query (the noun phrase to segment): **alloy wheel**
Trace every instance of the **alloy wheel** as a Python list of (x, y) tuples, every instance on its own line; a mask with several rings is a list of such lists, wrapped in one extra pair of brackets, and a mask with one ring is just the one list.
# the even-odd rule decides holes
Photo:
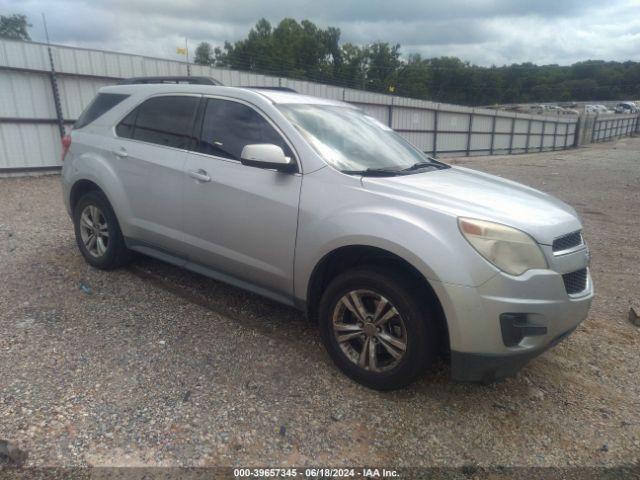
[(108, 248), (109, 244), (109, 232), (106, 218), (102, 211), (95, 205), (87, 205), (82, 212), (80, 216), (80, 230), (81, 238), (87, 251), (94, 257), (98, 258), (104, 255)]
[(348, 359), (363, 369), (375, 372), (380, 372), (392, 369), (400, 363), (406, 354), (407, 344), (407, 331), (402, 317), (394, 305), (385, 297), (375, 292), (368, 290), (353, 290), (342, 296), (335, 306), (332, 319), (332, 323), (334, 335), (342, 351)]

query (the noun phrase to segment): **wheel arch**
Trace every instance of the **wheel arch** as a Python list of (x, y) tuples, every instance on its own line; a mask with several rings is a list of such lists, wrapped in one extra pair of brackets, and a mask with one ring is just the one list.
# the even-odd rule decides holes
[(70, 190), (69, 199), (69, 203), (71, 211), (73, 212), (78, 202), (82, 196), (91, 191), (99, 191), (106, 196), (106, 194), (102, 188), (96, 183), (90, 180), (86, 179), (80, 179), (72, 185)]
[(121, 228), (126, 237), (130, 229), (129, 222), (131, 209), (129, 203), (128, 196), (121, 181), (120, 174), (109, 160), (97, 152), (87, 152), (71, 159), (63, 167), (63, 176), (62, 180), (64, 200), (70, 214), (73, 215), (73, 209), (82, 195), (92, 190), (99, 191), (106, 197), (120, 224)]
[(334, 249), (323, 256), (313, 269), (307, 285), (306, 300), (306, 312), (309, 319), (313, 322), (317, 322), (318, 305), (323, 292), (329, 284), (331, 280), (341, 273), (355, 267), (369, 265), (389, 268), (407, 275), (418, 285), (432, 306), (436, 317), (444, 347), (448, 351), (449, 341), (449, 335), (447, 322), (442, 304), (431, 283), (419, 270), (403, 257), (384, 248), (361, 244), (354, 244), (339, 247)]

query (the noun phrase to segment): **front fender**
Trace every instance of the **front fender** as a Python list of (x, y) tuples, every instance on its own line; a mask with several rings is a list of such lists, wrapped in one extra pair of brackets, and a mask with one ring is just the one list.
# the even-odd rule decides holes
[(415, 267), (428, 281), (468, 286), (479, 286), (495, 275), (498, 271), (476, 253), (460, 233), (455, 216), (383, 197), (362, 187), (360, 182), (348, 184), (328, 181), (331, 174), (321, 171), (305, 177), (300, 207), (300, 215), (294, 272), (294, 290), (296, 299), (306, 301), (307, 288), (316, 265), (329, 253), (341, 247), (357, 245), (376, 247), (392, 253), (402, 258)]

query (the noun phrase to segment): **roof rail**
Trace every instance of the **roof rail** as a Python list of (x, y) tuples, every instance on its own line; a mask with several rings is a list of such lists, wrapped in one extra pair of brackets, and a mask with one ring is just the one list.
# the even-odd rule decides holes
[(280, 91), (287, 92), (298, 93), (297, 91), (293, 89), (288, 87), (268, 86), (243, 86), (239, 88), (243, 88), (261, 90), (265, 90)]
[(124, 79), (118, 82), (119, 85), (144, 84), (186, 84), (209, 85), (215, 85), (220, 86), (224, 84), (212, 77), (196, 76), (151, 76), (149, 77), (135, 77)]

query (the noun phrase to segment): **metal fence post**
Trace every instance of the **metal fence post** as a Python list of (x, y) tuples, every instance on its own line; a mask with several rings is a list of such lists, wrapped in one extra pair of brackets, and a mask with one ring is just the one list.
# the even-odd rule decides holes
[(469, 115), (468, 133), (467, 137), (466, 152), (466, 156), (470, 156), (471, 139), (472, 135), (473, 123), (474, 114), (472, 111)]
[[(593, 122), (591, 136), (591, 142), (589, 143), (595, 143), (596, 137), (596, 128), (599, 127), (599, 123), (598, 118), (599, 114), (597, 112)], [(597, 133), (599, 137), (599, 129)]]
[(559, 119), (558, 117), (554, 123), (553, 140), (552, 152), (553, 151), (557, 150), (556, 149), (557, 133), (559, 121)]
[(541, 142), (540, 140), (539, 152), (541, 152), (543, 151), (544, 143), (544, 139), (546, 128), (546, 120), (543, 120), (542, 123)]
[(622, 117), (619, 121), (618, 136), (619, 137), (621, 137), (623, 134), (622, 135), (624, 123), (625, 119), (623, 118)]
[(510, 133), (509, 142), (508, 153), (512, 155), (514, 136), (515, 138), (515, 132), (516, 116), (512, 117)]
[(578, 147), (579, 145), (579, 138), (581, 126), (581, 118), (579, 115), (578, 118), (575, 124), (574, 134), (574, 138), (573, 147)]
[(438, 114), (439, 104), (434, 111), (434, 124), (433, 137), (432, 148), (433, 152), (433, 157), (436, 158), (437, 154), (437, 147), (438, 125)]
[(530, 135), (531, 134), (532, 120), (533, 119), (529, 118), (528, 123), (527, 133), (526, 136), (525, 153), (529, 153)]
[(611, 138), (613, 136), (615, 120), (610, 120), (609, 122), (608, 120), (609, 131), (607, 137), (607, 139)]
[(496, 129), (496, 125), (497, 111), (493, 114), (492, 121), (492, 128), (491, 132), (490, 149), (490, 155), (493, 155), (494, 151), (495, 135)]
[(391, 98), (391, 103), (388, 107), (388, 124), (389, 128), (392, 128), (393, 112), (394, 101), (394, 97)]

